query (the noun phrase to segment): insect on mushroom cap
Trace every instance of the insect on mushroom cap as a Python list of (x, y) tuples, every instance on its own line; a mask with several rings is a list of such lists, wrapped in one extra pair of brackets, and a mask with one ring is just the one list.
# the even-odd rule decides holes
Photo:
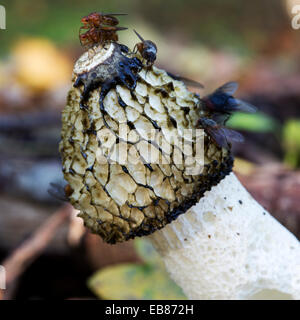
[(135, 30), (134, 31), (135, 33), (142, 42), (141, 42), (136, 45), (138, 50), (144, 59), (146, 59), (148, 67), (149, 66), (151, 66), (155, 62), (157, 54), (157, 47), (155, 43), (150, 40), (144, 40), (140, 34)]

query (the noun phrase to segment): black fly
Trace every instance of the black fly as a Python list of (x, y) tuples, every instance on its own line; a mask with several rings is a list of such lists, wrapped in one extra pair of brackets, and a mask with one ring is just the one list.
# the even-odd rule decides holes
[(228, 82), (216, 90), (211, 94), (206, 96), (202, 99), (205, 103), (206, 110), (216, 113), (227, 114), (229, 115), (234, 112), (238, 111), (250, 113), (255, 113), (257, 109), (256, 107), (248, 103), (238, 99), (234, 98), (233, 96), (239, 85), (235, 82)]
[(203, 117), (198, 120), (198, 123), (206, 132), (217, 145), (223, 148), (229, 149), (231, 146), (232, 142), (243, 142), (244, 140), (243, 136), (239, 133), (238, 132), (231, 129), (225, 127), (219, 124), (215, 121), (211, 119)]
[(138, 49), (137, 50), (146, 61), (147, 62), (146, 66), (149, 67), (151, 67), (154, 63), (156, 59), (157, 51), (157, 47), (155, 43), (149, 40), (144, 40), (141, 35), (137, 33), (138, 32), (134, 30), (134, 31), (138, 37), (141, 41), (134, 46)]

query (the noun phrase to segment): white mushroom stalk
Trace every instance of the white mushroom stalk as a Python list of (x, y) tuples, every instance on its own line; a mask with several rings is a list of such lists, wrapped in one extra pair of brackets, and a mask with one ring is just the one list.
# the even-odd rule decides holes
[(210, 191), (207, 191), (197, 204), (175, 221), (150, 236), (153, 244), (161, 255), (170, 274), (177, 284), (181, 286), (188, 298), (193, 299), (300, 299), (300, 250), (299, 241), (261, 206), (253, 198), (245, 189), (232, 172)]
[[(121, 242), (139, 236), (148, 235), (162, 257), (173, 279), (179, 284), (189, 299), (249, 299), (253, 298), (272, 299), (281, 298), (300, 299), (300, 248), (298, 240), (263, 209), (246, 191), (231, 171), (233, 159), (226, 139), (219, 144), (209, 132), (208, 124), (213, 123), (214, 111), (205, 109), (204, 101), (186, 89), (185, 85), (164, 71), (151, 66), (146, 69), (143, 65), (140, 53), (133, 54), (127, 47), (113, 42), (109, 42), (82, 55), (74, 66), (73, 82), (62, 117), (62, 140), (60, 144), (64, 176), (69, 185), (67, 196), (84, 220), (86, 226), (109, 243)], [(171, 136), (175, 132), (184, 137), (185, 130), (200, 128), (208, 129), (189, 138), (187, 146), (180, 145)], [(204, 143), (202, 157), (195, 157), (199, 137)], [(152, 129), (160, 129), (162, 145), (156, 135), (152, 135)], [(121, 134), (122, 128), (129, 132), (125, 139)], [(152, 151), (150, 159), (148, 152), (150, 147)], [(126, 160), (121, 156), (127, 154)], [(204, 169), (198, 172), (199, 166)]]

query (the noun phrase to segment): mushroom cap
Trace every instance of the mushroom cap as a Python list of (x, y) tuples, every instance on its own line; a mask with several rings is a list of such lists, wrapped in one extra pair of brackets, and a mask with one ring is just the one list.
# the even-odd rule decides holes
[[(120, 82), (118, 77), (127, 77), (119, 69), (113, 81), (109, 79), (111, 86), (105, 95), (101, 109), (99, 99), (102, 88), (107, 87), (107, 83), (102, 82), (92, 86), (83, 109), (82, 104), (82, 95), (85, 89), (84, 84), (70, 89), (65, 107), (62, 113), (62, 138), (60, 145), (64, 176), (73, 191), (69, 198), (74, 207), (79, 210), (86, 226), (99, 235), (108, 243), (120, 242), (139, 236), (147, 235), (162, 228), (199, 201), (203, 194), (222, 179), (231, 171), (233, 161), (230, 150), (223, 149), (214, 144), (203, 130), (196, 130), (197, 121), (200, 116), (207, 116), (202, 106), (202, 102), (198, 95), (189, 92), (183, 83), (168, 76), (166, 72), (153, 66), (149, 69), (143, 68), (138, 72), (133, 72), (136, 82), (134, 89), (128, 89), (125, 82)], [(97, 68), (98, 72), (107, 67), (106, 58), (119, 51), (116, 43), (111, 43), (103, 48), (97, 48), (93, 55), (85, 52), (75, 65), (73, 76), (73, 83), (85, 73), (90, 80), (90, 73)], [(131, 59), (141, 58), (138, 54), (121, 52), (118, 68)]]

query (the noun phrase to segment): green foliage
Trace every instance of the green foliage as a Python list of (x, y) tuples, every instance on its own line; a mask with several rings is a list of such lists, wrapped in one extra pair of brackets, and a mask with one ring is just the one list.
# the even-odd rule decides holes
[(135, 239), (135, 245), (137, 252), (145, 262), (144, 264), (122, 264), (105, 268), (97, 272), (89, 279), (88, 284), (89, 288), (101, 299), (115, 299), (119, 300), (128, 299), (133, 299), (158, 300), (165, 299), (169, 300), (186, 299), (180, 288), (172, 281), (164, 268), (163, 263), (149, 241), (141, 239)]
[(239, 113), (235, 113), (230, 119), (227, 123), (227, 126), (237, 130), (242, 130), (258, 132), (273, 132), (278, 126), (277, 122), (269, 116), (265, 114), (261, 113), (251, 114)]
[(285, 151), (285, 163), (294, 168), (295, 168), (300, 165), (300, 120), (296, 120), (294, 119), (286, 122), (283, 129), (283, 147)]

